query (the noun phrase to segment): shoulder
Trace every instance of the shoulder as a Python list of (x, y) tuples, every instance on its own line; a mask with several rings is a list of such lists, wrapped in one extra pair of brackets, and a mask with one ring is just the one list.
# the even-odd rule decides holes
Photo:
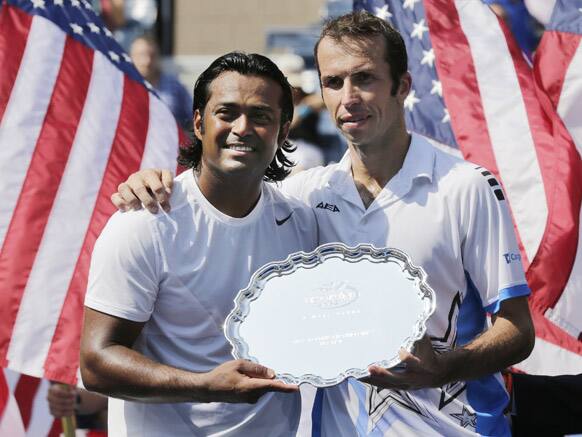
[(299, 172), (288, 178), (282, 182), (282, 190), (286, 193), (300, 199), (305, 199), (314, 189), (318, 189), (327, 184), (335, 173), (339, 170), (340, 166), (338, 163), (325, 166), (319, 166)]
[(439, 190), (444, 191), (450, 196), (458, 196), (464, 198), (479, 195), (483, 195), (503, 197), (501, 187), (499, 183), (491, 171), (486, 168), (461, 158), (457, 157), (435, 148), (435, 176), (439, 186)]

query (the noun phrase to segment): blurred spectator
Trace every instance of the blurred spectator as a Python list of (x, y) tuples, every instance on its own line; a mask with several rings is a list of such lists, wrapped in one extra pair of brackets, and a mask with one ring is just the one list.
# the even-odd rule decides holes
[(77, 422), (77, 428), (106, 431), (107, 427), (107, 397), (82, 389), (58, 383), (52, 383), (48, 391), (47, 398), (50, 412), (54, 417), (58, 419), (75, 415)]
[(103, 19), (108, 28), (114, 33), (114, 37), (125, 50), (128, 51), (131, 43), (137, 36), (151, 31), (156, 21), (158, 13), (158, 7), (155, 0), (93, 0), (93, 6), (100, 12)]
[(545, 27), (549, 23), (556, 1), (557, 0), (524, 0), (525, 5), (531, 15), (540, 23)]
[(155, 40), (149, 35), (143, 35), (136, 38), (131, 45), (129, 54), (136, 67), (139, 72), (157, 91), (160, 97), (168, 106), (181, 126), (187, 131), (192, 123), (192, 98), (190, 94), (174, 75), (162, 73), (158, 46)]
[(489, 4), (496, 13), (505, 20), (519, 45), (524, 53), (530, 58), (535, 50), (540, 39), (543, 28), (529, 13), (523, 0), (482, 0), (486, 3)]
[(289, 134), (289, 138), (297, 147), (292, 159), (296, 162), (293, 173), (320, 165), (324, 165), (332, 161), (338, 161), (345, 150), (345, 146), (333, 125), (330, 129), (325, 129), (325, 123), (330, 123), (330, 119), (320, 94), (319, 82), (316, 70), (304, 70), (305, 62), (300, 56), (293, 54), (287, 54), (280, 56), (273, 56), (274, 59), (294, 89), (294, 97), (295, 111)]

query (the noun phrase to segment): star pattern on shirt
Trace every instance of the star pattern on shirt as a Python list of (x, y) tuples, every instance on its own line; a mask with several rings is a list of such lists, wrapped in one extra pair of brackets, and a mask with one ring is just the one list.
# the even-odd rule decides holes
[(404, 101), (404, 107), (410, 111), (413, 111), (415, 105), (419, 102), (420, 102), (420, 99), (416, 97), (416, 92), (413, 88), (407, 96)]
[(44, 9), (45, 7), (45, 0), (31, 0), (31, 2), (34, 8), (39, 9)]
[(412, 394), (406, 391), (383, 389), (366, 384), (364, 384), (367, 389), (367, 410), (369, 418), (368, 421), (368, 433), (370, 433), (388, 409), (395, 408), (403, 408), (428, 420), (436, 422), (436, 418), (424, 407), (418, 402), (414, 398)]
[(80, 8), (81, 6), (80, 1), (78, 0), (69, 0), (71, 1), (71, 5), (74, 7)]
[(411, 38), (417, 38), (421, 40), (422, 40), (424, 33), (428, 31), (429, 30), (425, 23), (425, 19), (422, 19), (418, 22), (413, 24), (413, 30), (410, 34)]
[(113, 35), (111, 31), (106, 27), (104, 27), (103, 30), (104, 34), (109, 37), (111, 38)]
[(63, 7), (64, 5), (64, 0), (54, 0), (54, 5), (56, 6)]
[(122, 59), (123, 58), (125, 62), (131, 63), (132, 62), (131, 58), (127, 53), (123, 53), (122, 55)]
[(463, 405), (461, 413), (451, 413), (450, 415), (456, 419), (459, 420), (460, 424), (463, 428), (467, 428), (469, 426), (475, 429), (476, 425), (476, 414), (471, 412), (467, 409), (465, 405)]
[(385, 20), (392, 17), (392, 15), (389, 10), (388, 6), (387, 4), (380, 8), (375, 8), (375, 15), (380, 18), (384, 20)]
[(424, 50), (422, 51), (423, 55), (423, 57), (421, 60), (421, 65), (428, 65), (432, 68), (435, 60), (435, 56), (434, 51), (431, 47), (429, 50)]
[(72, 30), (75, 34), (81, 35), (83, 34), (83, 30), (82, 26), (79, 25), (75, 23), (71, 23), (70, 26)]

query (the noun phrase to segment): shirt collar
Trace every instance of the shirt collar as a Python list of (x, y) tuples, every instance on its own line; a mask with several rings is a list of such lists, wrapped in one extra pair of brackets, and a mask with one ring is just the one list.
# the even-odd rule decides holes
[[(401, 197), (405, 195), (411, 190), (414, 180), (418, 178), (426, 178), (432, 182), (435, 163), (435, 152), (434, 147), (429, 143), (427, 139), (417, 134), (411, 133), (411, 142), (402, 167), (396, 175), (390, 180), (385, 188)], [(333, 172), (328, 183), (339, 190), (343, 190), (346, 184), (353, 184), (351, 169), (351, 159), (349, 149), (337, 165), (337, 171)]]
[(432, 183), (435, 163), (435, 152), (434, 147), (429, 143), (427, 139), (417, 134), (411, 133), (411, 142), (402, 167), (399, 171), (388, 183), (387, 187), (396, 194), (401, 197), (405, 196), (411, 189), (414, 181), (420, 178), (426, 178)]

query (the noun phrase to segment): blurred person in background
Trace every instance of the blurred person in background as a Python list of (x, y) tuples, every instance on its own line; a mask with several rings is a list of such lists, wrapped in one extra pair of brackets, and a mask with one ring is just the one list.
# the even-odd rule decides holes
[(339, 161), (347, 149), (347, 144), (337, 132), (322, 99), (317, 71), (305, 69), (305, 62), (299, 55), (287, 54), (276, 59), (281, 69), (294, 89), (294, 98), (295, 112), (288, 138), (298, 147), (294, 157), (296, 164), (291, 174), (294, 174), (302, 170)]
[(278, 59), (277, 63), (293, 89), (294, 114), (289, 133), (289, 138), (296, 147), (293, 159), (296, 165), (292, 170), (292, 174), (304, 170), (326, 164), (322, 150), (317, 128), (319, 113), (324, 107), (321, 98), (317, 95), (309, 94), (304, 91), (302, 75), (304, 71), (304, 61), (300, 56), (293, 54), (286, 54)]
[(138, 36), (153, 30), (158, 14), (158, 6), (156, 0), (93, 0), (92, 3), (94, 9), (99, 12), (107, 27), (112, 31), (117, 42), (122, 46), (125, 51), (129, 51), (130, 46), (134, 39)]
[(192, 116), (192, 99), (189, 93), (183, 85), (179, 82), (178, 78), (162, 71), (158, 44), (154, 38), (147, 33), (136, 38), (131, 45), (129, 53), (132, 60), (140, 74), (155, 88), (161, 98), (168, 106), (182, 128), (188, 131), (191, 124)]

